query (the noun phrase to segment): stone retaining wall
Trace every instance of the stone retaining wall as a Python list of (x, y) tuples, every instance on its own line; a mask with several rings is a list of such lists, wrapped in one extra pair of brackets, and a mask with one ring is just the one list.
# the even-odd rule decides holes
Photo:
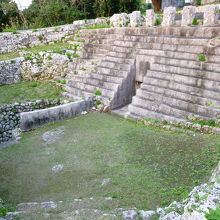
[(16, 59), (4, 61), (0, 61), (0, 85), (16, 83), (20, 81), (21, 79), (21, 63), (22, 63), (24, 59), (22, 58), (16, 58)]
[(36, 30), (30, 30), (18, 32), (18, 34), (8, 33), (1, 33), (0, 36), (0, 43), (1, 41), (0, 49), (0, 53), (4, 53), (13, 52), (23, 48), (27, 48), (35, 46), (44, 45), (44, 44), (56, 41), (60, 41), (61, 40), (68, 35), (74, 33), (74, 32), (77, 28), (75, 25), (71, 24), (72, 25), (68, 25), (53, 27)]
[(41, 110), (38, 110), (30, 112), (24, 112), (20, 114), (21, 118), (20, 125), (21, 130), (24, 131), (28, 131), (32, 129), (37, 128), (45, 124), (56, 121), (65, 119), (70, 118), (77, 115), (82, 113), (84, 111), (90, 110), (93, 106), (93, 98), (88, 98), (90, 99), (77, 101), (76, 102), (50, 108)]
[(25, 57), (22, 57), (5, 61), (0, 61), (0, 86), (3, 85), (17, 83), (23, 79), (28, 81), (47, 80), (56, 80), (66, 76), (68, 68), (69, 63), (75, 63), (79, 62), (77, 58), (73, 58), (73, 55), (77, 55), (74, 51), (70, 51), (62, 54), (50, 52), (41, 52), (37, 54), (27, 53), (22, 55)]
[(19, 127), (20, 121), (20, 113), (23, 112), (29, 112), (34, 110), (47, 108), (54, 105), (59, 105), (64, 103), (64, 101), (60, 100), (38, 100), (38, 101), (22, 103), (17, 103), (0, 106), (0, 143), (5, 142), (11, 139), (12, 138), (12, 134), (14, 129)]

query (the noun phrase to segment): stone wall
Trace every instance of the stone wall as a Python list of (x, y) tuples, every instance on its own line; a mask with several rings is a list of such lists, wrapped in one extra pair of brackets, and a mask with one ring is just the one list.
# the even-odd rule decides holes
[(16, 58), (16, 59), (4, 61), (0, 61), (0, 85), (16, 83), (20, 81), (21, 79), (21, 65), (24, 59), (22, 58)]
[(64, 103), (64, 101), (60, 100), (40, 100), (36, 101), (23, 103), (17, 103), (0, 106), (0, 143), (5, 142), (11, 139), (13, 135), (13, 130), (19, 127), (20, 121), (20, 113), (23, 112), (29, 112), (34, 110), (47, 108), (55, 105), (59, 105)]
[(27, 48), (35, 46), (37, 46), (56, 41), (60, 41), (61, 40), (66, 36), (73, 33), (77, 28), (75, 25), (71, 24), (70, 25), (66, 25), (35, 30), (18, 31), (18, 34), (8, 33), (1, 33), (0, 36), (0, 43), (1, 41), (0, 49), (0, 53), (4, 53), (13, 52), (23, 48)]
[(0, 61), (0, 85), (11, 84), (19, 82), (23, 79), (28, 81), (47, 80), (56, 80), (66, 76), (68, 70), (69, 64), (77, 63), (79, 60), (78, 55), (73, 51), (60, 51), (62, 54), (50, 52), (41, 52), (37, 54), (28, 53), (24, 53), (22, 57), (10, 60), (4, 61)]
[(27, 48), (46, 44), (57, 41), (61, 41), (64, 38), (78, 30), (78, 28), (85, 26), (102, 25), (107, 25), (108, 21), (109, 20), (107, 18), (103, 19), (96, 18), (98, 19), (91, 19), (86, 21), (84, 20), (76, 21), (75, 20), (73, 24), (69, 24), (60, 26), (30, 30), (20, 31), (16, 31), (19, 33), (10, 33), (6, 32), (4, 33), (0, 33), (0, 53), (4, 53), (13, 52), (23, 48)]
[(28, 131), (32, 129), (37, 128), (43, 125), (48, 123), (73, 117), (77, 115), (82, 113), (83, 111), (87, 111), (93, 108), (93, 98), (89, 98), (85, 100), (81, 100), (71, 103), (46, 109), (33, 111), (31, 112), (25, 112), (20, 115), (21, 119), (20, 126), (22, 131)]

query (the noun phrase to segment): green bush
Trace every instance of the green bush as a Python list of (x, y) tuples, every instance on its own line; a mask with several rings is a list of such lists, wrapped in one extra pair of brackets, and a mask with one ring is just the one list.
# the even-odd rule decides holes
[(158, 26), (161, 24), (161, 19), (160, 18), (156, 18), (155, 24), (153, 25)]
[(101, 96), (102, 94), (103, 93), (99, 90), (97, 90), (93, 93), (97, 96)]
[(198, 56), (198, 60), (202, 62), (205, 62), (206, 60), (206, 56), (203, 54), (199, 54)]
[(99, 100), (96, 100), (95, 104), (98, 105), (102, 104), (103, 103)]
[(198, 25), (199, 24), (198, 20), (199, 19), (195, 16), (193, 20), (192, 25)]
[(201, 4), (201, 0), (195, 0), (195, 2), (196, 6), (200, 6)]
[(57, 80), (58, 83), (62, 84), (66, 84), (66, 80)]
[(214, 210), (215, 209), (210, 209), (208, 214), (207, 212), (205, 215), (205, 216), (207, 219), (208, 220), (219, 220), (220, 218), (220, 209), (218, 206), (218, 208)]

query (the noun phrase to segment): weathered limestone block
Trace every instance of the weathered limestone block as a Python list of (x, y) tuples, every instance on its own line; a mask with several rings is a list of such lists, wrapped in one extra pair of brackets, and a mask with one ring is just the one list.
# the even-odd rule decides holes
[(196, 8), (193, 6), (185, 6), (183, 10), (182, 17), (181, 25), (183, 26), (187, 26), (192, 24), (195, 17), (196, 12)]
[(204, 7), (204, 25), (213, 25), (218, 23), (217, 14), (217, 9), (216, 5), (208, 5)]
[(163, 19), (162, 26), (172, 26), (176, 23), (175, 22), (176, 8), (174, 7), (168, 7), (164, 9), (164, 15)]
[(130, 21), (129, 15), (125, 13), (121, 13), (123, 14), (114, 14), (110, 19), (110, 25), (114, 27), (123, 27), (128, 25)]
[(101, 19), (103, 18), (96, 18), (95, 21), (95, 25), (107, 25), (107, 18)]
[(131, 27), (136, 27), (141, 25), (141, 19), (142, 21), (141, 16), (141, 12), (139, 11), (135, 11), (133, 12), (129, 15), (130, 19), (130, 23)]
[(83, 20), (77, 20), (73, 22), (73, 25), (80, 26), (85, 26), (85, 21)]
[(154, 25), (156, 21), (157, 16), (156, 15), (153, 9), (149, 9), (151, 10), (146, 10), (146, 26), (149, 27), (154, 26)]

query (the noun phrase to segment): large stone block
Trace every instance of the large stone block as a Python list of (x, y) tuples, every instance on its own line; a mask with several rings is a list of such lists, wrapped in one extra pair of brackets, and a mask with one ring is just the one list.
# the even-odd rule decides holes
[(139, 11), (135, 11), (133, 12), (129, 15), (130, 19), (130, 23), (131, 27), (136, 27), (141, 25), (141, 12)]
[(187, 26), (192, 24), (195, 17), (196, 12), (196, 8), (193, 6), (185, 6), (183, 10), (182, 17), (181, 25), (183, 26)]
[(149, 27), (154, 26), (154, 25), (156, 21), (157, 16), (156, 15), (153, 9), (149, 9), (151, 10), (146, 10), (146, 26)]
[(217, 9), (216, 5), (208, 5), (204, 7), (204, 25), (213, 25), (218, 23), (217, 13)]
[(175, 22), (176, 8), (174, 7), (168, 7), (164, 9), (164, 14), (163, 19), (162, 26), (172, 26), (176, 23)]
[(130, 21), (129, 15), (125, 13), (120, 13), (122, 14), (114, 14), (110, 19), (110, 25), (114, 27), (124, 27), (128, 25)]

